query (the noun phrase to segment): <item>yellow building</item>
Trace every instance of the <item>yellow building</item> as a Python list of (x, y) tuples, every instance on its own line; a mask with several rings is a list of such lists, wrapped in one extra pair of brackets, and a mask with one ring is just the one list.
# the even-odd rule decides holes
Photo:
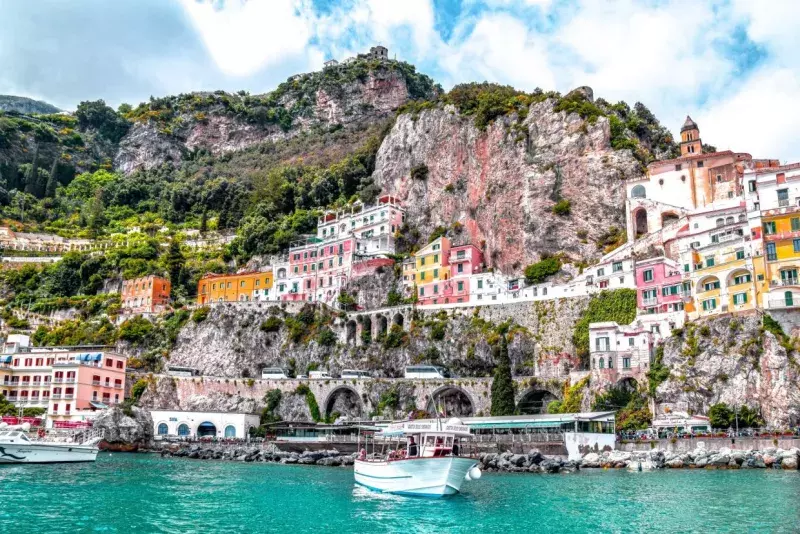
[(753, 265), (740, 241), (728, 246), (723, 246), (716, 250), (705, 250), (693, 251), (692, 256), (696, 269), (690, 274), (695, 296), (695, 315), (700, 317), (722, 313), (740, 312), (753, 309), (756, 305), (756, 294), (753, 273)]
[(800, 270), (800, 211), (792, 210), (785, 210), (789, 213), (762, 214), (763, 239), (764, 243), (765, 278), (764, 283), (767, 295), (765, 304), (770, 308), (783, 308), (796, 306), (799, 298), (800, 282), (797, 275)]
[(215, 302), (241, 302), (255, 300), (270, 300), (269, 290), (273, 287), (273, 274), (270, 270), (263, 272), (249, 272), (226, 275), (220, 274), (207, 274), (198, 282), (197, 303), (203, 305)]
[(444, 297), (450, 289), (444, 282), (450, 279), (449, 257), (451, 245), (449, 239), (445, 237), (440, 237), (423, 248), (414, 255), (414, 282), (417, 289), (418, 303), (423, 305), (437, 303), (439, 298)]

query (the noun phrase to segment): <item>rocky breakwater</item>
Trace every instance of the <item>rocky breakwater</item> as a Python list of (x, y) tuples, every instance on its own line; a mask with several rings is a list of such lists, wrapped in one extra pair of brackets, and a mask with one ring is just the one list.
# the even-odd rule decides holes
[(589, 453), (580, 460), (580, 468), (616, 468), (669, 469), (691, 468), (698, 469), (763, 469), (767, 468), (789, 470), (797, 470), (800, 462), (800, 449), (794, 448), (788, 450), (777, 448), (769, 448), (762, 451), (750, 450), (732, 450), (724, 447), (718, 451), (709, 451), (702, 447), (689, 452), (679, 453), (658, 449), (644, 452), (607, 451), (601, 454)]
[(190, 445), (170, 445), (160, 451), (161, 457), (183, 457), (192, 459), (211, 460), (223, 460), (247, 462), (269, 462), (285, 464), (316, 465), (334, 467), (353, 465), (355, 454), (343, 454), (336, 450), (305, 451), (301, 453), (281, 451), (274, 447), (266, 448), (260, 448), (255, 446), (225, 447), (210, 445), (194, 444)]
[(482, 471), (491, 472), (546, 473), (567, 473), (577, 471), (580, 467), (580, 463), (557, 457), (551, 457), (545, 456), (535, 449), (526, 454), (515, 454), (510, 452), (498, 453), (486, 453), (479, 456), (479, 467)]

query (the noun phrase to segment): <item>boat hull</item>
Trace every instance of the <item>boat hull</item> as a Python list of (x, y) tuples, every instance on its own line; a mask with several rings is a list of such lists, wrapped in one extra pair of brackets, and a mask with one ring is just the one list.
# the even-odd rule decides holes
[(96, 447), (71, 444), (11, 443), (0, 443), (0, 464), (48, 463), (60, 463), (91, 462), (95, 461), (98, 451)]
[(368, 462), (356, 460), (354, 466), (354, 475), (356, 483), (375, 491), (398, 494), (432, 497), (439, 497), (458, 493), (469, 470), (478, 463), (475, 459), (460, 457), (441, 457), (439, 458), (417, 458), (385, 462)]

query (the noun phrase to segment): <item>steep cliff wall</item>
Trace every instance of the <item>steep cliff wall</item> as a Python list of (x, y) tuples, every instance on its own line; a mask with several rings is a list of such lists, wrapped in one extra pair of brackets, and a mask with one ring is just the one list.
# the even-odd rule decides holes
[[(374, 177), (385, 193), (398, 196), (405, 202), (408, 223), (427, 236), (438, 226), (464, 229), (454, 239), (483, 246), (489, 266), (500, 268), (504, 273), (517, 272), (545, 252), (554, 253), (564, 251), (577, 258), (596, 258), (602, 253), (594, 241), (613, 226), (624, 228), (624, 180), (640, 173), (641, 166), (629, 150), (618, 151), (611, 148), (609, 120), (601, 116), (593, 125), (576, 115), (554, 111), (555, 98), (532, 104), (524, 121), (513, 115), (499, 118), (483, 132), (476, 127), (472, 118), (461, 116), (453, 106), (425, 110), (417, 115), (405, 114), (400, 116), (379, 150)], [(571, 204), (571, 213), (565, 216), (553, 214), (552, 208), (558, 199), (568, 199)], [(423, 165), (427, 167), (427, 179), (411, 178), (411, 169)]]
[(670, 370), (669, 378), (657, 388), (657, 402), (673, 404), (680, 409), (688, 409), (698, 413), (706, 413), (711, 405), (720, 402), (733, 406), (747, 405), (751, 408), (759, 408), (767, 425), (783, 427), (797, 424), (800, 419), (800, 371), (795, 354), (787, 354), (787, 350), (772, 333), (762, 330), (760, 316), (751, 316), (744, 318), (721, 318), (689, 324), (681, 335), (668, 339), (664, 345), (663, 362)]

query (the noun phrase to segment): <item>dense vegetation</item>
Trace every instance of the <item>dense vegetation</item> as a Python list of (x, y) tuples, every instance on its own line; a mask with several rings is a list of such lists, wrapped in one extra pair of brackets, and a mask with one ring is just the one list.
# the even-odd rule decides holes
[(632, 289), (617, 289), (604, 291), (592, 296), (591, 300), (576, 324), (572, 340), (576, 350), (576, 354), (580, 357), (583, 364), (588, 367), (589, 348), (589, 324), (595, 322), (614, 321), (621, 325), (628, 325), (636, 318), (636, 291)]
[(494, 347), (495, 362), (496, 366), (493, 375), (493, 379), (491, 387), (491, 403), (490, 412), (492, 416), (514, 415), (516, 409), (514, 383), (512, 377), (511, 364), (508, 352), (507, 342), (505, 334), (500, 334), (500, 343)]

